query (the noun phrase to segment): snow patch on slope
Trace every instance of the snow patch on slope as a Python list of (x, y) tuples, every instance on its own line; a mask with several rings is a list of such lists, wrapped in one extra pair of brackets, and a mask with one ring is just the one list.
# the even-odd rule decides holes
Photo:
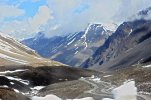
[(117, 25), (113, 23), (103, 23), (103, 27), (107, 30), (114, 31), (112, 32), (116, 31), (116, 30), (118, 26), (119, 25)]
[(20, 72), (28, 70), (29, 69), (19, 69), (11, 71), (9, 70), (1, 72), (0, 73), (0, 74), (4, 74), (11, 73)]
[(150, 65), (142, 66), (143, 68), (147, 68), (151, 67), (151, 63)]
[(84, 39), (85, 49), (88, 47), (87, 40), (87, 35), (90, 29), (91, 29), (91, 25), (92, 25), (94, 24), (89, 24), (86, 30), (85, 31), (84, 35), (80, 38), (83, 39)]
[(73, 43), (76, 38), (72, 39), (67, 45), (71, 45), (69, 44)]

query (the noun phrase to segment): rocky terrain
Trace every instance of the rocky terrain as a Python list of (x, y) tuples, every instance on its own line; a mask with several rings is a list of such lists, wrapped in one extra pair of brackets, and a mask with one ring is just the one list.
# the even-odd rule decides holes
[[(20, 69), (14, 67), (10, 70), (6, 69), (2, 68), (0, 72), (0, 93), (2, 100), (32, 100), (33, 96), (42, 97), (44, 97), (51, 94), (55, 95), (64, 100), (69, 99), (81, 98), (88, 97), (93, 97), (94, 100), (101, 100), (104, 98), (113, 98), (112, 92), (111, 91), (115, 88), (121, 85), (126, 81), (133, 80), (136, 82), (136, 86), (138, 89), (138, 100), (150, 100), (151, 96), (151, 83), (150, 79), (151, 73), (150, 74), (151, 67), (150, 63), (145, 63), (147, 64), (140, 65), (136, 65), (129, 68), (106, 72), (98, 72), (84, 69), (67, 67), (63, 66), (46, 66), (38, 67), (34, 68), (30, 66), (20, 66)], [(140, 73), (142, 74), (140, 77)], [(6, 65), (5, 68), (7, 68)], [(2, 94), (7, 94), (5, 95)]]
[[(71, 82), (73, 81), (71, 80), (76, 80), (80, 79), (82, 77), (89, 77), (93, 75), (93, 74), (98, 75), (99, 75), (99, 72), (97, 72), (89, 70), (84, 70), (77, 68), (72, 68), (64, 66), (45, 66), (34, 68), (31, 66), (20, 66), (20, 68), (19, 69), (14, 66), (13, 69), (9, 70), (2, 68), (0, 72), (0, 87), (1, 85), (0, 92), (0, 98), (2, 98), (2, 100), (29, 100), (33, 97), (32, 96), (38, 95), (38, 90), (47, 86), (51, 84), (56, 84), (56, 83), (65, 82), (65, 84), (77, 85), (79, 87), (79, 86), (83, 86), (84, 88), (85, 89), (81, 89), (81, 93), (82, 93), (86, 90), (88, 90), (92, 87), (88, 87), (91, 85), (86, 86), (86, 84), (85, 83), (81, 84), (76, 84), (76, 81)], [(46, 91), (42, 93), (39, 92), (39, 95), (43, 96), (46, 95), (47, 90), (52, 89), (50, 88), (46, 88), (46, 90), (40, 90), (42, 91)], [(54, 85), (52, 88), (57, 89)], [(60, 91), (61, 87), (60, 88), (57, 86)], [(70, 94), (73, 91), (69, 91)], [(52, 94), (55, 94), (55, 92), (52, 92)], [(67, 94), (63, 94), (64, 97)], [(2, 95), (2, 93), (5, 94), (7, 95)], [(75, 90), (78, 92), (80, 90)], [(63, 83), (59, 84), (61, 85)], [(10, 96), (13, 95), (13, 97)], [(77, 83), (79, 82), (78, 80)], [(71, 88), (66, 88), (69, 89)], [(6, 66), (5, 68), (7, 68)], [(28, 99), (27, 97), (28, 95)], [(6, 92), (3, 92), (4, 91)], [(76, 94), (75, 95), (76, 97)]]

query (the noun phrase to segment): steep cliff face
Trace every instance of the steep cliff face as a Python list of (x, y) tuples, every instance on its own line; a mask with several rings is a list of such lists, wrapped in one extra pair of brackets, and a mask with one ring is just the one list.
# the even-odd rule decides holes
[(115, 33), (112, 34), (105, 42), (95, 53), (95, 54), (86, 61), (82, 66), (85, 68), (91, 67), (106, 68), (125, 67), (129, 66), (138, 62), (142, 59), (144, 59), (150, 56), (151, 50), (151, 44), (150, 46), (151, 38), (150, 40), (151, 34), (151, 21), (147, 20), (138, 20), (130, 22), (125, 22), (119, 26)]

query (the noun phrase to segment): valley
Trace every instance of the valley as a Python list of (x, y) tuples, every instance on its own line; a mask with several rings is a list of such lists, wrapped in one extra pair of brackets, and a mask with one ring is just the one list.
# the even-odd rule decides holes
[(0, 2), (0, 21), (1, 25), (0, 30), (0, 100), (151, 100), (151, 8), (148, 0), (141, 1), (137, 0), (130, 1), (124, 0), (115, 1), (91, 0), (87, 2), (84, 0), (68, 0), (68, 2), (64, 0), (4, 0)]
[[(125, 82), (134, 81), (137, 89), (137, 100), (150, 100), (151, 96), (151, 78), (150, 80), (151, 72), (150, 74), (151, 69), (150, 64), (151, 64), (150, 55), (150, 21), (144, 20), (139, 20), (132, 22), (126, 22), (120, 25), (114, 33), (110, 35), (107, 39), (103, 40), (104, 42), (96, 51), (90, 58), (83, 63), (81, 67), (75, 67), (55, 61), (44, 58), (39, 55), (33, 50), (25, 46), (12, 38), (8, 36), (4, 36), (2, 32), (0, 35), (1, 39), (1, 51), (0, 81), (0, 97), (4, 100), (35, 100), (35, 98), (49, 98), (50, 94), (54, 95), (64, 100), (73, 99), (80, 99), (90, 97), (92, 97), (87, 99), (94, 100), (102, 100), (105, 98), (114, 98), (112, 91), (123, 84)], [(84, 47), (80, 50), (88, 50), (89, 45), (83, 42)], [(76, 45), (77, 43), (72, 44), (73, 40), (71, 38), (71, 41), (64, 45)], [(84, 34), (80, 36), (77, 40), (81, 39), (81, 36), (83, 37), (89, 34)], [(76, 35), (72, 35), (68, 37), (75, 38)], [(96, 27), (95, 25), (89, 26)], [(137, 26), (135, 25), (137, 22)]]

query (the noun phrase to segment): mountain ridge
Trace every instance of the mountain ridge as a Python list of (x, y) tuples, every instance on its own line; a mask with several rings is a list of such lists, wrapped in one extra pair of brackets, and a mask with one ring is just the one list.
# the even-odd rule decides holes
[(22, 43), (30, 47), (35, 50), (41, 55), (44, 57), (52, 59), (66, 64), (72, 66), (79, 66), (87, 58), (92, 55), (95, 50), (101, 45), (102, 45), (107, 38), (114, 32), (109, 30), (108, 31), (109, 26), (112, 25), (112, 30), (114, 29), (113, 27), (117, 25), (113, 24), (107, 24), (104, 26), (103, 25), (98, 23), (96, 24), (90, 23), (87, 28), (83, 31), (74, 33), (73, 34), (69, 34), (65, 36), (57, 36), (49, 38), (45, 37), (46, 38), (40, 38), (36, 40), (37, 39), (33, 38), (22, 41)]
[[(121, 63), (125, 61), (126, 62), (128, 61), (132, 63), (127, 65), (125, 65), (123, 64), (123, 67), (127, 67), (132, 65), (132, 64), (136, 64), (135, 58), (133, 57), (135, 59), (130, 59), (133, 60), (133, 63), (127, 58), (127, 61), (126, 61), (123, 59), (127, 54), (126, 52), (130, 51), (131, 49), (136, 47), (141, 43), (145, 42), (145, 40), (146, 40), (150, 38), (150, 27), (151, 21), (149, 20), (137, 20), (135, 21), (129, 22), (125, 22), (119, 26), (119, 27), (107, 40), (95, 53), (92, 57), (91, 57), (84, 63), (83, 64), (84, 68), (95, 66), (94, 69), (96, 68), (96, 67), (101, 69), (101, 67), (105, 69), (116, 67), (120, 68), (119, 67), (120, 61), (118, 58), (117, 62), (115, 59), (119, 57), (120, 58), (124, 60), (122, 61), (121, 62)], [(132, 53), (136, 51), (132, 51), (131, 53), (131, 57), (133, 56), (135, 56), (137, 59), (137, 55)], [(138, 50), (144, 47), (141, 47), (135, 50), (139, 53), (144, 52)], [(141, 56), (143, 57), (138, 59), (136, 60), (138, 61), (142, 59), (146, 56), (146, 54)], [(150, 48), (147, 49), (149, 50), (145, 52), (149, 55), (149, 52)], [(149, 44), (147, 45), (143, 45), (149, 47)], [(149, 40), (148, 40), (148, 44), (149, 42), (150, 44)], [(122, 69), (122, 65), (120, 65), (121, 67)], [(114, 63), (115, 61), (116, 63), (116, 64)], [(107, 68), (104, 67), (106, 66)], [(123, 54), (124, 52), (124, 56)], [(145, 48), (144, 49), (145, 51)], [(111, 62), (113, 63), (110, 63)]]
[(49, 61), (50, 60), (41, 57), (33, 50), (26, 46), (22, 44), (13, 38), (5, 34), (0, 32), (0, 62), (1, 66), (10, 65), (34, 65), (32, 66), (36, 65), (36, 67), (39, 63), (40, 66), (44, 64), (51, 64), (51, 62), (52, 62), (52, 66), (53, 64), (53, 63), (57, 65), (64, 65), (58, 62), (53, 61)]

